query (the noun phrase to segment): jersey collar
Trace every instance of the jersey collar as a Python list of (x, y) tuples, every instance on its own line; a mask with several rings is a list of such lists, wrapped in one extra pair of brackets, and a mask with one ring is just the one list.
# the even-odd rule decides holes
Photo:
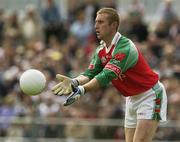
[(117, 43), (121, 37), (121, 34), (118, 32), (117, 31), (111, 42), (111, 44), (107, 49), (106, 44), (102, 39), (100, 42), (100, 44), (104, 46), (106, 50), (106, 53), (110, 51), (112, 47), (116, 46)]

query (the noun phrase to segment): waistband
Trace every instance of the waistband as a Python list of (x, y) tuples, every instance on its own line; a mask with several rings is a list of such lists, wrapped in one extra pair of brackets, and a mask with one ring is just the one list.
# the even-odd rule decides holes
[(160, 91), (162, 88), (160, 84), (162, 84), (158, 81), (153, 87), (146, 91), (137, 95), (133, 96), (126, 97), (128, 98), (137, 99), (143, 97), (148, 96), (152, 94), (153, 94), (154, 90), (156, 93), (156, 91)]
[(161, 83), (159, 81), (151, 88), (155, 91), (157, 91), (162, 88), (161, 85)]

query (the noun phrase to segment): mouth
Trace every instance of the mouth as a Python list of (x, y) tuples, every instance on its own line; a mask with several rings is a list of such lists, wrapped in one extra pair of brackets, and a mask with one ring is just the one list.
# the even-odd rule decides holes
[(100, 34), (100, 32), (98, 31), (96, 31), (96, 35), (99, 36)]

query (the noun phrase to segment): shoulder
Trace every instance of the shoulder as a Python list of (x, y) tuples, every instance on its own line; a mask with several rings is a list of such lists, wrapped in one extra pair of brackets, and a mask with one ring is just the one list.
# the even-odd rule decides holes
[(114, 54), (121, 53), (123, 53), (127, 55), (134, 56), (138, 56), (138, 51), (134, 43), (128, 38), (124, 36), (122, 36), (118, 42), (114, 51)]
[(128, 51), (134, 48), (136, 48), (133, 42), (128, 38), (124, 36), (121, 36), (121, 37), (118, 42), (115, 49), (115, 52), (130, 52)]
[(129, 38), (128, 38), (124, 36), (121, 36), (121, 37), (118, 42), (117, 45), (117, 47), (123, 48), (127, 48), (135, 45), (134, 44)]

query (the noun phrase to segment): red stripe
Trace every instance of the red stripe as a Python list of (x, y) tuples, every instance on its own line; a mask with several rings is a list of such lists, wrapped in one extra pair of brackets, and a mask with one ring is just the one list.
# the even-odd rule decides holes
[(88, 68), (88, 69), (93, 70), (94, 69), (94, 65), (92, 64), (90, 64)]
[(155, 109), (156, 114), (157, 113), (160, 113), (160, 109)]
[(121, 68), (118, 67), (118, 66), (111, 64), (107, 64), (105, 67), (105, 68), (110, 70), (114, 72), (118, 77), (121, 72)]
[(112, 54), (113, 49), (114, 51), (115, 45), (112, 45), (110, 51), (107, 53)]
[(158, 98), (154, 101), (156, 101), (156, 105), (160, 105), (161, 104), (161, 100), (162, 99)]

